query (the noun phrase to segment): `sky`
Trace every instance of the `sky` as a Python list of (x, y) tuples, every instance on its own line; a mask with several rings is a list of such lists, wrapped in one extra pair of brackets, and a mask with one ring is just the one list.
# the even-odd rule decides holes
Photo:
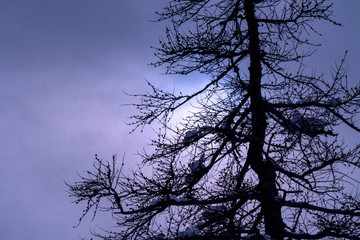
[[(135, 113), (135, 109), (121, 105), (136, 101), (124, 93), (141, 93), (147, 90), (145, 79), (157, 85), (167, 88), (177, 87), (191, 89), (196, 81), (191, 76), (183, 78), (163, 75), (164, 69), (151, 67), (147, 64), (155, 61), (150, 45), (156, 45), (164, 30), (164, 24), (148, 21), (156, 19), (154, 12), (166, 5), (166, 0), (0, 0), (0, 185), (0, 239), (9, 240), (34, 239), (41, 240), (79, 239), (79, 236), (89, 237), (89, 230), (102, 226), (112, 226), (110, 217), (101, 213), (99, 219), (92, 222), (89, 216), (78, 228), (72, 228), (77, 224), (83, 210), (81, 206), (74, 205), (66, 192), (64, 181), (71, 182), (76, 180), (77, 172), (90, 169), (96, 153), (100, 158), (109, 159), (115, 153), (121, 158), (126, 153), (126, 166), (133, 167), (137, 158), (134, 154), (145, 147), (152, 135), (151, 131), (129, 135), (128, 117)], [(335, 18), (343, 23), (344, 27), (336, 28), (327, 24), (319, 26), (324, 35), (319, 41), (324, 44), (313, 58), (311, 64), (324, 71), (342, 57), (345, 50), (349, 50), (348, 62), (350, 82), (360, 83), (360, 49), (359, 45), (360, 29), (360, 0), (342, 0), (335, 3)]]

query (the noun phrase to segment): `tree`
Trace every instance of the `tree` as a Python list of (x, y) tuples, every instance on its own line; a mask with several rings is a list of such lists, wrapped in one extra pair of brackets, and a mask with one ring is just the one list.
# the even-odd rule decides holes
[[(317, 74), (307, 68), (305, 62), (317, 46), (309, 37), (318, 33), (313, 22), (321, 20), (340, 25), (332, 19), (331, 1), (323, 0), (172, 0), (159, 16), (159, 21), (168, 20), (172, 23), (166, 30), (166, 35), (155, 50), (159, 60), (154, 66), (166, 65), (167, 73), (186, 75), (196, 71), (209, 77), (208, 83), (192, 93), (177, 93), (164, 91), (150, 84), (152, 93), (135, 95), (141, 97), (141, 102), (135, 105), (139, 111), (139, 115), (133, 116), (135, 128), (155, 123), (161, 124), (157, 139), (152, 141), (154, 152), (142, 154), (143, 164), (154, 167), (151, 176), (140, 169), (128, 175), (116, 167), (115, 159), (109, 163), (96, 157), (95, 170), (82, 177), (80, 181), (68, 186), (72, 197), (78, 202), (87, 201), (84, 215), (101, 207), (111, 211), (119, 227), (117, 232), (107, 232), (103, 239), (356, 239), (360, 239), (360, 200), (357, 190), (359, 182), (356, 178), (360, 168), (359, 152), (360, 146), (349, 146), (338, 136), (339, 126), (348, 126), (356, 132), (360, 132), (355, 120), (360, 110), (360, 88), (348, 88), (344, 57), (337, 65), (331, 68), (331, 74)], [(182, 107), (190, 105), (195, 109), (179, 124), (171, 123), (172, 115)], [(102, 205), (102, 198), (108, 203)]]

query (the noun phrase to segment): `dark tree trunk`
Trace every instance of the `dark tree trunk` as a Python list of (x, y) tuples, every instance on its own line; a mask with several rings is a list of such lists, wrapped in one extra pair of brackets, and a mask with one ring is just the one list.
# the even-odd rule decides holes
[(250, 143), (247, 157), (250, 164), (258, 176), (259, 180), (259, 189), (261, 198), (262, 212), (264, 218), (266, 234), (277, 240), (282, 240), (284, 224), (281, 215), (281, 206), (277, 203), (276, 198), (278, 194), (275, 183), (275, 173), (274, 169), (271, 165), (271, 163), (263, 160), (263, 149), (265, 137), (266, 124), (266, 116), (261, 91), (261, 79), (262, 75), (260, 43), (259, 38), (258, 23), (255, 17), (254, 1), (248, 0), (245, 3), (245, 13), (249, 31), (250, 70), (250, 88), (249, 90), (251, 102), (250, 106), (252, 119), (252, 139)]

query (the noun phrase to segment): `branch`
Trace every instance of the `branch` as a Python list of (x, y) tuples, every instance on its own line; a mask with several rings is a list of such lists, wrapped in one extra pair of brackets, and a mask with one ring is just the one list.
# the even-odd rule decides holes
[(313, 205), (305, 202), (301, 202), (289, 201), (280, 200), (280, 203), (284, 206), (299, 208), (318, 211), (325, 213), (334, 214), (339, 214), (343, 215), (360, 217), (360, 210), (350, 210), (332, 209), (326, 208)]

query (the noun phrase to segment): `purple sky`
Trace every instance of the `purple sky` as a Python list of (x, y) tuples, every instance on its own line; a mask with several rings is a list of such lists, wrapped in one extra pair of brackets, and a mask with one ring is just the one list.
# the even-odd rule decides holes
[[(191, 88), (191, 77), (184, 78), (188, 80), (174, 81), (174, 77), (160, 75), (163, 69), (155, 69), (147, 65), (154, 60), (150, 45), (156, 45), (159, 37), (163, 32), (163, 24), (147, 21), (155, 18), (154, 10), (159, 10), (167, 1), (161, 0), (0, 0), (0, 164), (0, 239), (13, 240), (29, 239), (48, 240), (78, 239), (78, 236), (89, 236), (88, 232), (90, 228), (110, 223), (109, 219), (101, 217), (99, 221), (91, 222), (89, 217), (77, 228), (73, 228), (81, 214), (82, 208), (72, 204), (65, 191), (64, 180), (71, 182), (76, 179), (76, 172), (89, 169), (97, 152), (101, 158), (109, 159), (113, 153), (121, 156), (125, 151), (128, 160), (127, 166), (131, 167), (133, 154), (145, 146), (152, 133), (127, 135), (131, 128), (124, 124), (133, 109), (119, 105), (133, 101), (122, 92), (142, 92), (146, 90), (145, 78), (158, 85), (172, 87), (175, 82), (178, 88)], [(322, 26), (325, 35), (322, 40), (323, 46), (313, 59), (312, 67), (319, 66), (322, 71), (341, 57), (346, 49), (350, 51), (348, 60), (350, 80), (359, 84), (360, 76), (360, 48), (358, 44), (360, 37), (360, 0), (344, 0), (336, 2), (335, 17), (344, 24), (344, 28), (337, 28), (327, 25)]]

